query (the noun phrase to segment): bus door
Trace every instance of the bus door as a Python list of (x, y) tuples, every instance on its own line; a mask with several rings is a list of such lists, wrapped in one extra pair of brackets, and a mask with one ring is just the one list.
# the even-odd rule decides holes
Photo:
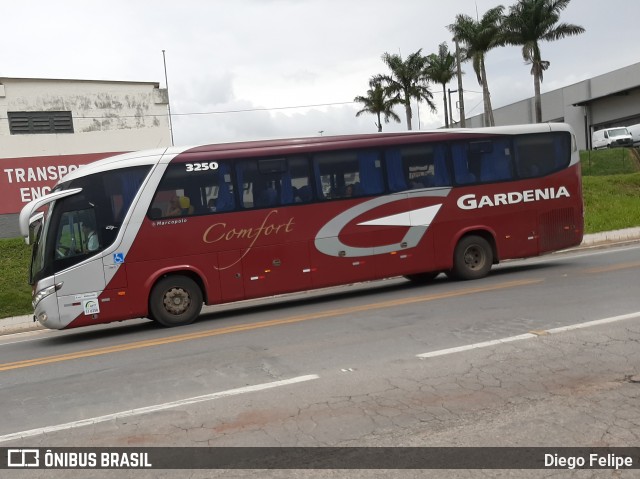
[(220, 296), (222, 302), (227, 302), (240, 300), (245, 298), (244, 283), (242, 268), (242, 263), (243, 251), (237, 250), (231, 251), (223, 251), (218, 253), (218, 265)]
[(66, 203), (70, 208), (60, 214), (56, 233), (54, 255), (55, 271), (61, 271), (55, 274), (55, 283), (62, 285), (58, 293), (58, 306), (61, 324), (67, 324), (78, 317), (97, 318), (101, 310), (100, 296), (106, 287), (105, 272), (102, 258), (96, 255), (101, 248), (97, 230), (95, 212), (92, 207), (77, 209), (71, 200)]

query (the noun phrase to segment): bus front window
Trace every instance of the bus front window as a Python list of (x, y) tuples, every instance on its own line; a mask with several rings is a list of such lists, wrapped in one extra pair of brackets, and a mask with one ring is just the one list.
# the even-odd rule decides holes
[(99, 241), (96, 230), (96, 222), (94, 209), (89, 209), (70, 211), (64, 212), (61, 216), (60, 225), (58, 229), (55, 252), (56, 259), (69, 258), (75, 256), (87, 254), (97, 250), (99, 246)]
[[(30, 274), (30, 283), (34, 284), (42, 279), (55, 274), (82, 262), (96, 255), (113, 244), (122, 228), (127, 214), (152, 166), (145, 165), (118, 169), (80, 177), (58, 185), (51, 194), (54, 198), (50, 202), (40, 232), (35, 237)], [(34, 225), (37, 218), (33, 215)]]
[(34, 285), (34, 276), (44, 268), (44, 252), (45, 242), (43, 239), (43, 219), (41, 216), (38, 220), (30, 224), (29, 241), (32, 245), (32, 251), (31, 264), (29, 272), (29, 284)]

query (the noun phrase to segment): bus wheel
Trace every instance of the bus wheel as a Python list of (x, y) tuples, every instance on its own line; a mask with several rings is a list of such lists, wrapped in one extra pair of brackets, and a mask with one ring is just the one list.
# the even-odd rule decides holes
[(202, 308), (203, 298), (201, 290), (195, 281), (187, 277), (179, 275), (164, 277), (153, 287), (150, 298), (150, 316), (156, 321), (163, 326), (170, 327), (190, 324), (196, 320)]
[(415, 283), (420, 284), (425, 284), (430, 282), (434, 280), (438, 276), (439, 272), (428, 272), (405, 275), (404, 277), (409, 280)]
[(467, 280), (478, 279), (486, 276), (491, 268), (493, 261), (493, 253), (490, 244), (482, 237), (473, 235), (462, 238), (455, 248), (454, 257), (454, 264), (451, 272), (453, 277), (457, 279)]

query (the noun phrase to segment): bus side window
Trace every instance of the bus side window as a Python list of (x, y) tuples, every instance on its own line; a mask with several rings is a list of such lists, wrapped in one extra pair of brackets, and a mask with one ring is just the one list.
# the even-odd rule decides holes
[(455, 182), (463, 185), (468, 184), (476, 183), (476, 175), (472, 172), (473, 168), (470, 156), (468, 153), (468, 143), (454, 143), (451, 148), (453, 163)]
[[(245, 160), (238, 162), (236, 169), (236, 177), (242, 192), (242, 208), (267, 208), (276, 206), (293, 204), (299, 202), (309, 202), (313, 198), (309, 189), (310, 175), (308, 158), (300, 156), (293, 156), (289, 157), (282, 157)], [(303, 195), (299, 194), (302, 189)]]
[(445, 144), (437, 143), (417, 145), (406, 146), (390, 149), (385, 152), (386, 167), (389, 187), (392, 192), (410, 189), (451, 186), (451, 181), (446, 161), (447, 153), (447, 148)]
[(568, 166), (571, 154), (570, 147), (570, 136), (562, 133), (550, 134), (541, 135), (528, 135), (515, 138), (515, 151), (517, 172), (519, 177), (524, 178), (540, 177)]
[(153, 220), (165, 217), (208, 214), (218, 211), (230, 211), (234, 209), (235, 205), (229, 165), (223, 161), (218, 161), (216, 169), (198, 170), (188, 170), (185, 163), (170, 164), (159, 184), (147, 216)]
[(233, 185), (231, 181), (230, 166), (225, 162), (218, 162), (219, 166), (216, 175), (216, 184), (212, 188), (212, 194), (208, 195), (207, 205), (210, 211), (223, 212), (231, 211), (235, 209), (235, 202)]
[(311, 180), (309, 159), (306, 157), (290, 157), (288, 160), (288, 179), (284, 181), (290, 181), (291, 187), (291, 203), (308, 203), (314, 199), (313, 193), (313, 189), (311, 186)]
[(434, 161), (433, 186), (437, 187), (450, 186), (452, 184), (446, 160), (447, 150), (446, 146), (443, 144), (436, 144), (434, 147)]
[(408, 177), (404, 170), (402, 160), (402, 152), (401, 148), (398, 147), (392, 148), (386, 150), (384, 155), (387, 174), (388, 186), (390, 191), (393, 192), (403, 191), (408, 189), (407, 177)]
[[(487, 147), (479, 146), (477, 154), (479, 155), (480, 167), (480, 181), (484, 183), (508, 180), (512, 179), (511, 150), (510, 141), (505, 139), (495, 139), (495, 140), (476, 142), (480, 144), (489, 143)], [(472, 141), (471, 146), (474, 146)]]
[(379, 150), (352, 150), (315, 154), (313, 164), (316, 175), (317, 188), (319, 197), (325, 199), (347, 198), (353, 196), (361, 196), (378, 194), (384, 192), (384, 185), (382, 173), (382, 167)]

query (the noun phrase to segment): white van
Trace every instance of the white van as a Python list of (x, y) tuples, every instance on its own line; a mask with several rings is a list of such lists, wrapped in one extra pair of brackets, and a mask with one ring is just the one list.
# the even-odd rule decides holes
[(609, 148), (623, 146), (633, 146), (633, 139), (626, 127), (614, 127), (593, 132), (592, 139), (592, 149)]
[(631, 135), (633, 140), (633, 144), (636, 148), (640, 146), (640, 124), (636, 124), (634, 125), (628, 126), (627, 129)]

